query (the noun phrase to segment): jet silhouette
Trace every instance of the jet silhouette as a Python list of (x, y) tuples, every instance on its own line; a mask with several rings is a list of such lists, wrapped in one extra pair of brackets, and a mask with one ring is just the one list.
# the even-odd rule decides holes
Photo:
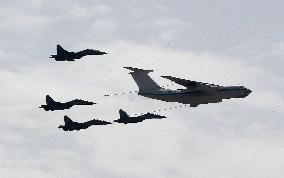
[(106, 125), (111, 124), (110, 122), (99, 120), (94, 119), (83, 123), (80, 123), (72, 121), (69, 117), (65, 115), (64, 118), (65, 125), (61, 125), (57, 128), (61, 128), (65, 131), (71, 131), (76, 130), (78, 131), (82, 129), (86, 129), (91, 126), (94, 125)]
[(178, 78), (170, 76), (161, 76), (163, 77), (185, 87), (185, 89), (181, 89), (173, 90), (167, 89), (160, 87), (155, 81), (154, 83), (153, 79), (147, 74), (154, 71), (152, 70), (147, 70), (130, 67), (123, 67), (130, 70), (133, 71), (129, 73), (138, 85), (139, 89), (138, 95), (150, 98), (168, 102), (176, 102), (186, 104), (190, 104), (191, 107), (196, 107), (200, 104), (216, 103), (220, 102), (224, 99), (237, 98), (244, 98), (249, 95), (252, 91), (242, 86), (222, 86), (213, 84), (205, 83), (183, 79)]
[(38, 108), (42, 108), (46, 111), (62, 110), (67, 109), (68, 109), (75, 105), (92, 105), (97, 103), (81, 100), (82, 99), (77, 99), (67, 102), (63, 103), (54, 101), (49, 95), (46, 95), (46, 105), (42, 105)]
[(150, 113), (148, 113), (135, 117), (130, 117), (126, 112), (121, 109), (119, 110), (120, 118), (116, 120), (114, 120), (114, 122), (127, 124), (130, 123), (136, 123), (141, 122), (147, 119), (158, 119), (167, 118), (164, 116), (158, 115)]
[(57, 55), (51, 55), (50, 58), (54, 58), (57, 61), (75, 61), (75, 59), (79, 59), (83, 57), (83, 56), (90, 55), (102, 55), (107, 54), (107, 53), (92, 49), (87, 49), (77, 52), (70, 52), (64, 49), (58, 44), (57, 47)]

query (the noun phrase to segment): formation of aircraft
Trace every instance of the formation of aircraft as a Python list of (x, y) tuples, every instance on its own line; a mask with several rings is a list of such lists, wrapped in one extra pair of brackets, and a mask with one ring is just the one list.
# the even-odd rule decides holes
[[(184, 87), (184, 88), (175, 90), (167, 89), (158, 85), (148, 74), (154, 70), (147, 70), (131, 67), (123, 67), (131, 71), (130, 74), (136, 83), (139, 89), (138, 95), (152, 99), (168, 102), (175, 102), (187, 105), (188, 103), (192, 107), (196, 107), (201, 104), (216, 103), (222, 102), (223, 99), (240, 98), (246, 98), (252, 91), (242, 86), (223, 86), (195, 81), (169, 76), (160, 76), (162, 77)], [(57, 54), (50, 57), (55, 59), (57, 61), (75, 61), (75, 59), (79, 59), (87, 55), (103, 55), (107, 53), (92, 49), (88, 49), (77, 52), (70, 52), (64, 49), (59, 45), (57, 45)], [(55, 101), (48, 95), (46, 95), (46, 105), (41, 105), (40, 108), (42, 108), (46, 111), (50, 111), (70, 109), (73, 105), (93, 105), (97, 103), (76, 99), (63, 103)], [(58, 127), (66, 131), (71, 131), (85, 129), (94, 125), (108, 125), (113, 123), (106, 121), (93, 119), (89, 121), (81, 123), (72, 121), (69, 117), (65, 115), (64, 120), (65, 124)], [(119, 112), (120, 118), (112, 122), (127, 124), (143, 122), (144, 120), (157, 119), (162, 119), (167, 117), (161, 115), (150, 113), (142, 114), (139, 116), (130, 116), (120, 108)]]
[(83, 56), (92, 55), (103, 55), (108, 53), (97, 50), (91, 49), (87, 49), (77, 52), (70, 52), (64, 49), (58, 44), (57, 47), (57, 54), (55, 55), (51, 55), (50, 58), (54, 58), (57, 61), (75, 61), (75, 59), (79, 59), (83, 57)]
[(136, 123), (141, 122), (147, 119), (162, 119), (167, 117), (155, 114), (149, 113), (148, 113), (138, 116), (134, 117), (130, 117), (126, 112), (121, 109), (119, 110), (120, 118), (116, 120), (114, 120), (114, 122), (126, 124), (131, 123)]
[(46, 95), (46, 105), (42, 105), (38, 108), (42, 108), (46, 111), (62, 110), (66, 109), (70, 109), (72, 106), (77, 105), (93, 105), (97, 103), (82, 100), (80, 99), (74, 99), (74, 100), (63, 103), (55, 101), (48, 95)]
[(201, 104), (215, 103), (222, 102), (223, 99), (238, 98), (244, 98), (250, 94), (252, 91), (242, 86), (222, 86), (213, 84), (205, 83), (183, 79), (178, 78), (170, 76), (162, 76), (162, 77), (170, 80), (176, 83), (186, 88), (182, 89), (173, 90), (167, 89), (160, 87), (155, 81), (154, 83), (153, 79), (147, 74), (154, 71), (152, 70), (147, 70), (130, 67), (123, 67), (130, 70), (131, 70), (130, 74), (138, 86), (139, 90), (138, 95), (153, 99), (159, 100), (167, 102), (176, 102), (184, 104), (190, 104), (191, 107), (196, 107)]
[(69, 117), (65, 115), (64, 118), (65, 125), (61, 125), (57, 128), (60, 128), (64, 130), (65, 131), (70, 131), (77, 130), (86, 129), (91, 126), (94, 125), (107, 125), (112, 123), (110, 122), (105, 121), (101, 120), (97, 120), (95, 119), (82, 123), (80, 123), (72, 121)]

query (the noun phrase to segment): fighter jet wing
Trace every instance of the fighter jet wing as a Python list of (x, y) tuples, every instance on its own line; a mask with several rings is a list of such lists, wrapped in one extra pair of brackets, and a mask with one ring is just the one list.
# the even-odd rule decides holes
[(221, 86), (213, 84), (212, 84), (200, 82), (194, 81), (183, 79), (178, 78), (170, 76), (160, 76), (162, 77), (172, 81), (187, 88), (191, 90), (210, 90), (215, 89)]
[(87, 50), (83, 50), (81, 51), (80, 51), (76, 53), (78, 56), (78, 58), (81, 58), (90, 54), (88, 52)]
[(103, 55), (108, 53), (106, 53), (98, 50), (90, 49), (86, 49), (81, 51), (80, 51), (76, 53), (78, 57), (78, 58), (82, 58), (83, 56), (92, 55)]

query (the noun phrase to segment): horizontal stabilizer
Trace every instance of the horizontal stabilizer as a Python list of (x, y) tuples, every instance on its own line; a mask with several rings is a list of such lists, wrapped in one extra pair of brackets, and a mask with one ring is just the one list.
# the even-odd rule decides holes
[(122, 67), (125, 68), (134, 72), (147, 72), (145, 73), (153, 72), (153, 70), (147, 70), (141, 69), (130, 67)]

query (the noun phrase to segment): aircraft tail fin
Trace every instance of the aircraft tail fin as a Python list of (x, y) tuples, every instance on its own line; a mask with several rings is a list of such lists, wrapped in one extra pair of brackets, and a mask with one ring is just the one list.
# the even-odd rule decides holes
[(48, 95), (46, 95), (46, 103), (49, 104), (56, 102)]
[(71, 123), (73, 123), (73, 121), (66, 115), (65, 114), (64, 119), (65, 125), (67, 125)]
[(120, 118), (121, 119), (128, 118), (129, 116), (126, 112), (121, 109), (119, 110)]
[(150, 93), (156, 90), (161, 89), (161, 87), (147, 74), (154, 71), (152, 70), (147, 70), (130, 67), (123, 67), (130, 70), (133, 71), (129, 73), (135, 81), (139, 88), (139, 93)]
[(57, 47), (57, 55), (59, 55), (67, 53), (69, 51), (66, 50), (58, 44)]

